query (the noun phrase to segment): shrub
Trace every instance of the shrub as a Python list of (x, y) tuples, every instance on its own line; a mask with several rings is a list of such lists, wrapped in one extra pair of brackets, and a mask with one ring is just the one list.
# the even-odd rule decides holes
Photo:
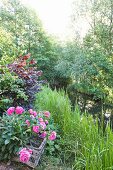
[(22, 107), (18, 106), (16, 108), (14, 107), (10, 107), (7, 111), (7, 113), (3, 115), (4, 116), (0, 118), (0, 160), (3, 160), (10, 159), (16, 155), (19, 150), (19, 148), (25, 147), (27, 143), (28, 144), (29, 144), (29, 140), (36, 143), (37, 146), (41, 141), (45, 138), (49, 139), (51, 142), (55, 140), (56, 138), (56, 132), (52, 129), (54, 129), (54, 127), (51, 123), (50, 125), (49, 122), (50, 112), (46, 111), (47, 112), (39, 112), (33, 111), (31, 108), (29, 111), (25, 111)]
[(33, 59), (29, 61), (27, 60), (30, 58), (30, 54), (28, 54), (24, 56), (21, 56), (15, 61), (11, 64), (8, 65), (8, 67), (10, 71), (11, 72), (15, 73), (23, 82), (24, 83), (24, 87), (23, 88), (25, 93), (28, 97), (28, 104), (27, 102), (28, 108), (31, 107), (32, 103), (33, 102), (35, 93), (37, 93), (40, 89), (41, 88), (40, 85), (42, 82), (40, 81), (38, 81), (38, 77), (42, 75), (42, 71), (37, 71), (37, 69), (35, 67), (36, 61)]
[[(5, 109), (7, 108), (5, 104), (17, 106), (18, 104), (26, 108), (30, 108), (32, 107), (32, 103), (34, 99), (34, 95), (39, 91), (41, 87), (42, 81), (38, 81), (39, 76), (41, 76), (42, 72), (43, 71), (37, 71), (37, 69), (35, 67), (36, 62), (32, 59), (30, 61), (30, 54), (26, 54), (28, 55), (18, 57), (18, 58), (12, 61), (11, 60), (9, 61), (13, 63), (11, 64), (10, 65), (8, 60), (8, 62), (5, 62), (5, 58), (1, 60), (0, 65), (1, 63), (0, 76), (0, 84), (1, 84), (0, 88), (1, 100), (0, 104), (1, 112)], [(7, 100), (7, 101), (5, 100), (6, 98)]]
[(24, 82), (16, 75), (10, 72), (8, 68), (7, 69), (7, 65), (8, 63), (13, 61), (14, 59), (15, 58), (3, 57), (0, 62), (0, 97), (1, 95), (0, 104), (0, 112), (1, 112), (0, 114), (2, 114), (4, 110), (6, 110), (11, 104), (14, 105), (15, 105), (18, 100), (18, 104), (21, 99), (21, 101), (25, 100), (26, 102), (27, 98), (27, 94), (26, 96), (23, 86), (24, 88)]

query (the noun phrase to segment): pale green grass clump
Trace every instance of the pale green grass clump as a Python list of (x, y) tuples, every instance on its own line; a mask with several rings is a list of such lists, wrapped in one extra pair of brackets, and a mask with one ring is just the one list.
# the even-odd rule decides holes
[(54, 117), (54, 122), (58, 124), (62, 130), (63, 132), (67, 131), (66, 128), (67, 130), (67, 125), (69, 124), (71, 117), (71, 105), (67, 95), (66, 96), (63, 90), (58, 92), (56, 90), (52, 91), (50, 88), (46, 87), (44, 87), (41, 92), (36, 95), (35, 108), (39, 110), (47, 110), (51, 112), (53, 119)]
[(36, 100), (35, 107), (40, 110), (49, 110), (51, 113), (54, 120), (56, 124), (58, 124), (63, 133), (61, 135), (62, 140), (61, 138), (60, 144), (62, 148), (62, 152), (60, 153), (59, 154), (62, 160), (65, 165), (67, 164), (71, 166), (73, 168), (71, 169), (82, 170), (112, 170), (113, 168), (113, 133), (109, 125), (107, 127), (104, 133), (103, 132), (101, 126), (98, 125), (98, 119), (94, 120), (92, 116), (90, 115), (86, 116), (85, 114), (80, 115), (80, 112), (78, 108), (73, 112), (71, 110), (71, 105), (67, 95), (62, 91), (57, 92), (56, 90), (52, 91), (49, 87), (45, 87), (44, 88), (41, 92), (37, 94)]

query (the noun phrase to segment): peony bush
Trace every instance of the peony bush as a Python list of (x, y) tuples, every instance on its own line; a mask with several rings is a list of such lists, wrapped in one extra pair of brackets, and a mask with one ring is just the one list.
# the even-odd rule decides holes
[(56, 139), (56, 133), (54, 130), (54, 126), (48, 122), (52, 122), (50, 120), (50, 112), (48, 111), (44, 111), (38, 112), (34, 111), (36, 110), (30, 109), (27, 111), (22, 107), (20, 106), (16, 106), (18, 107), (10, 107), (3, 115), (0, 119), (0, 160), (9, 159), (10, 159), (19, 153), (20, 161), (24, 163), (28, 162), (33, 151), (28, 148), (26, 148), (26, 145), (28, 145), (31, 139), (36, 143), (34, 144), (40, 144), (44, 138), (52, 142), (53, 141)]

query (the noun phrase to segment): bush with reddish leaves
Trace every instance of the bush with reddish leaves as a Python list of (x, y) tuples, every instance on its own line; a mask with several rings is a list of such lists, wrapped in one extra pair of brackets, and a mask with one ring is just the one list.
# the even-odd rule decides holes
[[(26, 54), (28, 55), (18, 57), (17, 60), (12, 63), (13, 64), (8, 64), (8, 69), (9, 67), (10, 72), (15, 73), (21, 80), (22, 78), (22, 80), (24, 84), (24, 91), (25, 93), (28, 97), (28, 101), (26, 106), (29, 108), (30, 106), (31, 108), (35, 97), (35, 94), (40, 91), (41, 87), (41, 85), (43, 82), (44, 81), (39, 81), (38, 78), (42, 75), (42, 71), (37, 71), (37, 67), (35, 67), (36, 63), (37, 62), (33, 59), (30, 60), (30, 54)], [(26, 104), (24, 103), (23, 103), (24, 105)], [(19, 104), (21, 104), (20, 102)]]
[(18, 106), (16, 105), (20, 105), (27, 109), (32, 108), (33, 102), (35, 98), (35, 94), (41, 90), (41, 84), (45, 81), (39, 81), (39, 77), (42, 75), (42, 71), (38, 71), (36, 66), (36, 62), (34, 59), (30, 59), (30, 54), (26, 54), (28, 55), (20, 56), (14, 60), (11, 64), (7, 64), (1, 65), (0, 74), (0, 96), (1, 94), (0, 103), (0, 111), (1, 113), (5, 110), (11, 105)]

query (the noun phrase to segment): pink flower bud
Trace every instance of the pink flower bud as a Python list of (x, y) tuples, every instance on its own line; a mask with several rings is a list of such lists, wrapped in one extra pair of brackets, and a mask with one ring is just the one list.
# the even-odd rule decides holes
[(28, 110), (31, 115), (33, 115), (33, 111), (34, 110), (30, 109)]
[(39, 137), (41, 138), (45, 138), (47, 134), (47, 132), (43, 132)]
[(35, 110), (33, 113), (34, 117), (38, 116), (37, 115), (37, 112)]
[(44, 121), (43, 118), (38, 118), (39, 121), (42, 122)]
[(49, 111), (45, 111), (44, 113), (45, 117), (49, 118), (50, 116), (50, 112)]
[(54, 130), (48, 138), (50, 140), (55, 140), (56, 138), (56, 132)]
[(45, 124), (48, 125), (48, 120), (45, 120)]
[(26, 122), (27, 126), (30, 126), (30, 124), (29, 120), (24, 121)]
[(46, 129), (46, 126), (45, 122), (40, 122), (41, 127), (43, 130)]

